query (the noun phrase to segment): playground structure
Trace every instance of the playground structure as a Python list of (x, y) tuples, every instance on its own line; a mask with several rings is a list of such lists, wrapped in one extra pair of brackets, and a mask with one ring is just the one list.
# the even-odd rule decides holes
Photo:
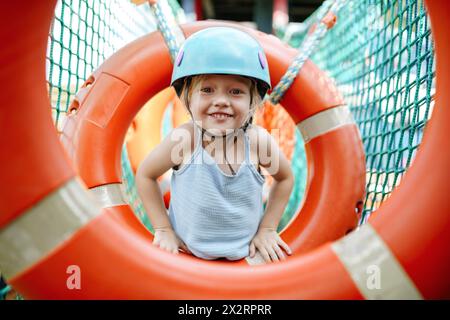
[[(149, 233), (127, 215), (107, 209), (99, 216), (96, 208), (83, 208), (95, 217), (89, 225), (79, 224), (76, 236), (67, 240), (48, 256), (26, 272), (11, 278), (11, 283), (28, 297), (137, 297), (141, 298), (162, 297), (204, 297), (347, 298), (374, 297), (371, 293), (360, 286), (354, 273), (357, 256), (364, 262), (358, 271), (364, 273), (366, 267), (387, 252), (387, 263), (381, 263), (382, 274), (394, 276), (383, 279), (383, 291), (375, 297), (418, 297), (432, 298), (449, 297), (449, 249), (449, 201), (445, 198), (448, 182), (449, 155), (445, 121), (450, 110), (438, 102), (447, 100), (446, 93), (438, 89), (448, 87), (448, 62), (438, 57), (448, 57), (449, 53), (445, 40), (445, 15), (449, 13), (449, 6), (444, 2), (428, 3), (433, 29), (437, 60), (436, 75), (437, 80), (433, 116), (427, 124), (427, 131), (414, 163), (391, 196), (358, 231), (332, 244), (327, 244), (304, 255), (299, 255), (282, 265), (258, 267), (249, 274), (248, 267), (214, 265), (182, 258), (189, 279), (176, 282), (171, 276), (180, 260), (147, 247)], [(30, 90), (30, 96), (11, 95), (17, 107), (27, 105), (31, 110), (24, 116), (32, 116), (38, 127), (44, 134), (40, 142), (28, 142), (17, 128), (28, 130), (10, 110), (4, 125), (22, 145), (28, 160), (41, 154), (42, 160), (36, 169), (51, 169), (36, 172), (36, 176), (20, 180), (21, 184), (34, 186), (28, 190), (17, 188), (13, 190), (2, 189), (2, 198), (8, 199), (1, 211), (8, 213), (0, 218), (4, 227), (21, 213), (32, 216), (25, 210), (48, 193), (72, 178), (75, 174), (65, 162), (65, 155), (49, 129), (49, 117), (41, 110), (49, 104), (45, 97), (44, 76), (38, 71), (43, 61), (42, 56), (39, 64), (27, 64), (27, 59), (18, 59), (15, 65), (30, 80), (29, 85), (40, 84), (40, 90)], [(118, 286), (108, 295), (101, 287), (88, 292), (67, 292), (67, 288), (58, 288), (57, 279), (48, 278), (63, 269), (59, 282), (66, 276), (64, 267), (70, 256), (90, 271), (86, 281), (97, 281), (95, 272), (89, 262), (96, 255), (88, 250), (90, 241), (94, 241), (105, 249), (104, 259), (126, 252), (109, 248), (114, 241), (101, 241), (95, 236), (106, 230), (120, 242), (129, 240), (130, 252), (137, 252), (143, 261), (158, 261), (157, 266), (140, 269), (126, 281), (137, 285), (129, 289), (110, 273), (101, 278), (107, 284), (113, 283)], [(369, 166), (375, 162), (383, 163), (383, 150), (377, 143), (383, 143), (384, 136), (372, 133), (372, 122), (360, 120), (360, 129), (365, 140)], [(3, 163), (12, 164), (4, 170), (8, 187), (18, 183), (22, 164), (28, 164), (20, 157), (12, 161), (13, 154), (5, 152)], [(45, 16), (48, 24), (53, 11), (51, 6), (39, 5), (40, 19), (32, 18), (41, 40), (46, 33)], [(390, 81), (379, 83), (376, 79), (386, 71), (375, 72), (368, 66), (368, 71), (364, 73), (369, 84), (373, 83), (375, 88), (389, 90)], [(81, 203), (90, 203), (76, 183), (70, 182), (70, 188), (78, 194), (71, 197)], [(411, 113), (386, 109), (387, 117), (393, 116), (393, 123), (397, 122), (397, 113), (402, 120)], [(129, 260), (120, 258), (116, 266), (125, 270), (137, 267)], [(366, 197), (364, 213), (374, 209), (375, 198)], [(7, 226), (2, 230), (1, 245), (10, 244), (5, 236), (14, 229)], [(27, 37), (17, 42), (16, 50), (28, 46)], [(269, 276), (279, 287), (276, 291), (265, 281)], [(383, 179), (389, 181), (389, 170), (377, 176), (376, 180)], [(108, 262), (97, 261), (96, 267), (108, 270)], [(427, 83), (428, 92), (423, 103), (431, 104), (429, 93), (432, 85)], [(145, 287), (148, 283), (138, 284), (147, 278), (152, 278), (152, 288)], [(11, 79), (7, 70), (2, 72), (2, 80)], [(355, 119), (361, 118), (362, 109), (355, 109)], [(406, 164), (411, 162), (413, 153), (409, 148)], [(417, 120), (419, 110), (414, 108), (411, 117)], [(168, 281), (173, 285), (155, 294)], [(22, 270), (24, 265), (14, 265), (10, 270)], [(387, 194), (377, 190), (378, 183), (372, 195)], [(433, 221), (427, 216), (428, 212), (435, 212)], [(380, 151), (377, 157), (370, 158), (374, 150)], [(273, 275), (280, 271), (284, 273), (273, 280)], [(20, 5), (15, 5), (8, 9), (21, 10)], [(396, 164), (401, 163), (404, 157), (396, 157)], [(45, 45), (41, 44), (39, 53), (45, 52)], [(417, 83), (431, 79), (418, 77)], [(20, 251), (25, 243), (19, 243), (16, 249)], [(282, 285), (284, 277), (289, 278), (289, 283)], [(388, 146), (396, 143), (394, 139), (386, 142)], [(361, 243), (376, 249), (361, 248)], [(409, 141), (416, 139), (414, 134), (409, 134)], [(386, 50), (394, 50), (394, 41)], [(14, 83), (7, 82), (13, 93)], [(369, 194), (372, 178), (371, 174), (368, 185)], [(408, 29), (407, 34), (410, 41), (412, 32)], [(401, 66), (400, 51), (397, 67)], [(361, 87), (359, 92), (364, 93), (367, 88)], [(103, 166), (93, 172), (98, 175)], [(392, 185), (397, 185), (397, 174)], [(403, 92), (407, 103), (409, 95)], [(416, 71), (420, 74), (421, 62)], [(49, 163), (59, 164), (49, 168)], [(36, 67), (36, 74), (29, 71)], [(53, 151), (43, 153), (44, 148)], [(430, 163), (434, 164), (430, 175)], [(218, 289), (217, 283), (225, 283)], [(380, 149), (371, 149), (373, 144)], [(325, 286), (317, 290), (316, 285)], [(5, 147), (11, 143), (5, 140)], [(9, 28), (17, 26), (13, 22)]]

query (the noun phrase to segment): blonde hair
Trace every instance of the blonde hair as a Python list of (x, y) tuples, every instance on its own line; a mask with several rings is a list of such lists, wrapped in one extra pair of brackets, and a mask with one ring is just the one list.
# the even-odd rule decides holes
[[(187, 110), (190, 111), (190, 99), (195, 88), (201, 84), (205, 80), (208, 75), (206, 73), (201, 75), (196, 75), (191, 77), (187, 77), (183, 80), (183, 84), (180, 96), (180, 98)], [(250, 80), (251, 84), (250, 85), (250, 95), (249, 118), (254, 117), (256, 110), (261, 107), (262, 103), (261, 97), (258, 91), (256, 80), (245, 76), (240, 76)]]

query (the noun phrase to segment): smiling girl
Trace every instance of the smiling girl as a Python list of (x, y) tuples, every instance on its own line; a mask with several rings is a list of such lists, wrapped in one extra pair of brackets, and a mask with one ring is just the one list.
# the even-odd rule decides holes
[[(145, 159), (139, 167), (136, 177), (138, 191), (155, 231), (154, 244), (162, 249), (175, 253), (181, 250), (207, 260), (222, 258), (237, 260), (248, 256), (253, 257), (258, 250), (266, 262), (284, 260), (291, 250), (277, 233), (277, 227), (292, 190), (293, 178), (289, 163), (270, 134), (264, 129), (252, 124), (253, 116), (270, 86), (270, 77), (264, 52), (257, 41), (246, 33), (234, 28), (224, 27), (214, 27), (197, 32), (186, 40), (175, 63), (172, 78), (172, 84), (191, 116), (191, 120), (172, 131)], [(172, 168), (170, 206), (168, 214), (157, 181), (158, 177)], [(265, 211), (263, 208), (262, 189), (265, 180), (261, 167), (274, 178)]]

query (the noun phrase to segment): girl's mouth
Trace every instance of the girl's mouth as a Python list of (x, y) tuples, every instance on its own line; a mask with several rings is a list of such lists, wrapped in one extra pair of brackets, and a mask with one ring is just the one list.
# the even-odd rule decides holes
[(230, 118), (233, 118), (233, 116), (229, 114), (223, 113), (211, 113), (213, 114), (209, 114), (208, 116), (213, 117), (213, 118), (218, 120), (222, 120)]

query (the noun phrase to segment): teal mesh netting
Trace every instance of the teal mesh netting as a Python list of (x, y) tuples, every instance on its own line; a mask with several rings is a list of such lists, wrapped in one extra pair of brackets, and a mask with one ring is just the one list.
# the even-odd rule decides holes
[[(422, 1), (393, 1), (348, 1), (339, 13), (337, 25), (327, 34), (312, 59), (315, 63), (333, 77), (346, 100), (360, 129), (366, 153), (367, 169), (367, 193), (363, 209), (362, 222), (366, 221), (371, 212), (377, 209), (399, 183), (403, 175), (413, 160), (422, 138), (424, 127), (432, 111), (435, 88), (435, 70), (433, 45), (428, 18)], [(304, 32), (288, 39), (291, 45), (298, 46), (304, 36)], [(309, 23), (315, 20), (312, 16)]]

